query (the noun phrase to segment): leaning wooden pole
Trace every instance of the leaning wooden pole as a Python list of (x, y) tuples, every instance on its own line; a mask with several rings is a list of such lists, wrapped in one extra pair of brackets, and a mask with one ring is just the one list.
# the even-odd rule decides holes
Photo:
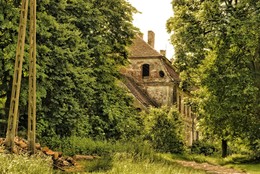
[(35, 154), (35, 149), (36, 129), (36, 0), (30, 0), (30, 44), (29, 63), (29, 89), (28, 108), (28, 136), (29, 150), (31, 154)]
[(18, 35), (18, 40), (17, 44), (16, 55), (14, 71), (12, 87), (12, 91), (11, 95), (10, 106), (8, 121), (8, 125), (7, 130), (5, 143), (7, 148), (8, 148), (13, 151), (14, 151), (14, 141), (16, 130), (18, 119), (18, 110), (19, 102), (20, 90), (21, 82), (22, 68), (24, 52), (25, 39), (26, 29), (27, 18), (28, 8), (28, 0), (22, 0), (21, 9), (20, 19)]

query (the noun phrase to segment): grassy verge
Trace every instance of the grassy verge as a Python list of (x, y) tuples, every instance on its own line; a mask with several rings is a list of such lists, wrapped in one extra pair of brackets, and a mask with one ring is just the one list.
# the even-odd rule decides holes
[(51, 159), (43, 159), (39, 157), (33, 156), (35, 157), (29, 157), (25, 155), (19, 155), (1, 154), (0, 152), (0, 159), (1, 163), (0, 164), (0, 168), (1, 174), (47, 174), (51, 174), (52, 172), (52, 163)]
[(250, 174), (259, 174), (260, 172), (260, 162), (252, 161), (250, 161), (250, 156), (244, 155), (240, 155), (238, 154), (229, 156), (225, 158), (208, 156), (192, 154), (178, 155), (173, 154), (172, 156), (171, 154), (171, 158), (174, 159), (184, 160), (193, 161), (200, 163), (206, 162), (210, 164), (226, 166), (230, 168), (232, 168), (244, 171)]
[(229, 164), (225, 166), (231, 167), (233, 168), (242, 170), (248, 173), (249, 174), (259, 174), (260, 172), (260, 163), (256, 164), (251, 163), (253, 164), (248, 163), (250, 164)]
[[(102, 162), (98, 162), (94, 161), (90, 162), (85, 162), (85, 171), (98, 173), (99, 174), (131, 174), (135, 173), (142, 174), (174, 174), (205, 174), (205, 172), (200, 170), (195, 170), (191, 168), (184, 167), (174, 162), (163, 159), (137, 159), (133, 156), (129, 154), (119, 153), (121, 154), (117, 154), (112, 158), (113, 162), (107, 162), (107, 158), (106, 160), (106, 164), (110, 164), (110, 168), (106, 168), (109, 166), (105, 164), (105, 168), (103, 167)], [(95, 168), (95, 170), (94, 171), (91, 169)], [(99, 166), (99, 168), (96, 167)]]
[[(91, 161), (83, 161), (77, 162), (81, 165), (80, 170), (69, 170), (73, 173), (78, 172), (88, 174), (88, 173), (107, 174), (131, 174), (135, 173), (142, 174), (173, 174), (205, 174), (205, 171), (195, 170), (191, 168), (184, 167), (169, 160), (164, 159), (159, 156), (151, 158), (144, 158), (138, 154), (139, 155), (135, 155), (127, 153), (117, 153), (111, 157), (109, 156), (103, 156), (99, 159)], [(24, 155), (20, 155), (0, 154), (0, 161), (1, 159), (0, 168), (1, 174), (25, 174), (53, 174), (51, 173), (60, 174), (66, 174), (66, 172), (62, 172), (58, 170), (54, 171), (52, 168), (50, 159), (43, 159), (37, 156), (29, 157)]]

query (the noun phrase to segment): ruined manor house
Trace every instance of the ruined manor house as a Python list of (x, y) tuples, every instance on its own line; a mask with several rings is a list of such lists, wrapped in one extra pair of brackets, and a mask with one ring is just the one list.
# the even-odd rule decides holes
[(191, 106), (185, 104), (184, 99), (190, 96), (188, 92), (183, 91), (179, 88), (179, 84), (181, 80), (178, 73), (177, 74), (176, 69), (172, 64), (165, 56), (166, 51), (162, 50), (159, 52), (154, 49), (155, 39), (155, 35), (153, 31), (148, 31), (148, 42), (145, 42), (142, 35), (137, 35), (129, 49), (129, 55), (128, 59), (130, 63), (127, 67), (122, 69), (121, 72), (125, 77), (125, 81), (124, 83), (128, 90), (135, 100), (135, 106), (140, 110), (144, 110), (148, 111), (148, 107), (159, 107), (164, 105), (171, 106), (176, 106), (182, 115), (185, 122), (185, 136), (187, 145), (191, 145), (198, 137), (198, 133), (196, 130), (196, 117), (192, 110)]

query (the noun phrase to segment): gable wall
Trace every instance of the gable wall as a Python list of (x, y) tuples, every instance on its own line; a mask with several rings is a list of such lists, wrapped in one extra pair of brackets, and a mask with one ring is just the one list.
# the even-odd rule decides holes
[[(132, 58), (134, 59), (129, 59), (130, 63), (129, 68), (128, 66), (128, 71), (131, 75), (136, 80), (140, 83), (147, 82), (169, 82), (170, 80), (169, 76), (166, 74), (166, 70), (160, 59), (161, 58), (137, 58), (139, 59)], [(149, 78), (142, 78), (142, 65), (145, 64), (149, 64), (150, 66), (150, 74)], [(165, 74), (165, 76), (163, 78), (159, 76), (159, 71), (161, 71), (162, 70)]]
[[(148, 95), (153, 99), (160, 105), (172, 105), (173, 103), (173, 85), (174, 85), (170, 77), (167, 72), (165, 67), (160, 58), (160, 57), (156, 58), (137, 58), (139, 59), (131, 58), (129, 59), (130, 63), (129, 67), (127, 69), (126, 75), (133, 77), (140, 87), (147, 91)], [(142, 74), (142, 65), (144, 64), (149, 64), (150, 66), (150, 75), (147, 77), (143, 77)], [(160, 77), (159, 72), (161, 71), (165, 72), (164, 73), (164, 77)]]

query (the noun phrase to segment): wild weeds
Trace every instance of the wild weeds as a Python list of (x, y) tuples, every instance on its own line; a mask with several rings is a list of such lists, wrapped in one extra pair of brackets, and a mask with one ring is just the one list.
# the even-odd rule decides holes
[(45, 159), (35, 156), (29, 157), (31, 156), (23, 155), (1, 154), (0, 154), (0, 159), (1, 163), (0, 164), (0, 168), (1, 174), (52, 174), (52, 160), (49, 158), (45, 158)]

